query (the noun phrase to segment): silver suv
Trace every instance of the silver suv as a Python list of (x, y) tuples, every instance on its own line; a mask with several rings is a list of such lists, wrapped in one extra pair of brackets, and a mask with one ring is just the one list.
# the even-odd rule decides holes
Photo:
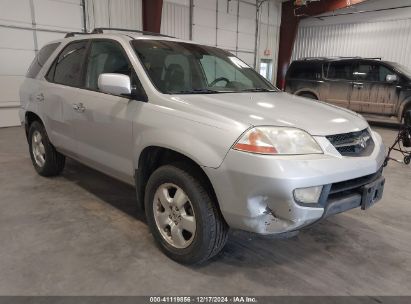
[(360, 115), (345, 109), (280, 92), (245, 63), (230, 53), (217, 48), (143, 32), (116, 32), (99, 29), (88, 35), (70, 35), (65, 39), (48, 44), (37, 55), (21, 88), (21, 120), (25, 127), (34, 168), (41, 176), (53, 176), (62, 172), (67, 156), (136, 187), (138, 205), (145, 210), (149, 227), (160, 248), (173, 259), (182, 263), (201, 263), (217, 254), (225, 244), (229, 227), (265, 235), (281, 234), (296, 231), (331, 215), (359, 207), (365, 210), (381, 198), (384, 186), (382, 171), (386, 151), (380, 138)]

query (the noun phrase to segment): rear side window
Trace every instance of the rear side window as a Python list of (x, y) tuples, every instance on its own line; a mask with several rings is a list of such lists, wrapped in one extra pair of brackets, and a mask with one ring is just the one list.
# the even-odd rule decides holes
[(82, 85), (82, 69), (84, 62), (88, 42), (89, 41), (85, 40), (74, 42), (65, 47), (51, 67), (46, 77), (49, 81), (69, 86), (78, 87)]
[(291, 66), (289, 74), (289, 78), (294, 79), (315, 80), (320, 80), (322, 77), (322, 65), (321, 63), (299, 62), (297, 63), (296, 63)]
[(331, 79), (342, 80), (352, 80), (352, 64), (349, 62), (333, 62), (329, 64), (327, 78)]
[(55, 51), (60, 44), (61, 43), (53, 43), (45, 46), (38, 52), (33, 61), (26, 75), (26, 77), (30, 78), (34, 78), (37, 76), (41, 69), (54, 51)]

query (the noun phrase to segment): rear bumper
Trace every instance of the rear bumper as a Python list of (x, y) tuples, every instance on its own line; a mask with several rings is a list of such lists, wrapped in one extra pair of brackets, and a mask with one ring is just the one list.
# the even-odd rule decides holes
[[(277, 156), (256, 155), (233, 150), (229, 152), (222, 165), (218, 169), (204, 168), (213, 185), (224, 217), (230, 227), (261, 234), (277, 234), (299, 229), (328, 216), (361, 206), (361, 196), (360, 192), (363, 186), (381, 176), (381, 170), (385, 157), (385, 149), (380, 136), (376, 133), (372, 133), (375, 147), (371, 155), (364, 157), (343, 157), (327, 152), (323, 155)], [(316, 186), (324, 185), (323, 194), (319, 203), (314, 205), (303, 205), (296, 202), (293, 195), (294, 189)], [(348, 190), (338, 192), (338, 187), (350, 186)], [(327, 147), (323, 147), (323, 151), (327, 151)]]

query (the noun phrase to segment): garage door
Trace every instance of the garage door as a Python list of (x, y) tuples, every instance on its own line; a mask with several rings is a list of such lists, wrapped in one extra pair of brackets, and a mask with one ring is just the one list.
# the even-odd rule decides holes
[(256, 23), (256, 5), (254, 0), (233, 0), (229, 1), (203, 0), (195, 0), (193, 11), (193, 40), (205, 44), (222, 48), (230, 51), (254, 68)]
[(0, 3), (0, 115), (0, 127), (17, 125), (20, 123), (18, 117), (18, 109), (20, 105), (18, 93), (19, 87), (30, 64), (36, 53), (43, 45), (49, 41), (64, 37), (64, 32), (81, 31), (83, 27), (83, 8), (80, 0), (3, 0)]

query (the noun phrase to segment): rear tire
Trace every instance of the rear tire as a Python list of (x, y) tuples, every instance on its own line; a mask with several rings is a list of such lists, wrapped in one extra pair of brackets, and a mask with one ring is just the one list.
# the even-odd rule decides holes
[(43, 125), (38, 121), (34, 121), (30, 126), (28, 135), (29, 149), (32, 162), (35, 169), (39, 175), (47, 177), (55, 176), (60, 174), (64, 168), (65, 164), (65, 156), (56, 151), (54, 147), (50, 142), (46, 131)]
[[(192, 170), (188, 170), (182, 166), (176, 164), (159, 167), (150, 177), (145, 190), (145, 210), (148, 224), (156, 242), (164, 253), (172, 259), (182, 264), (200, 264), (211, 258), (220, 252), (227, 241), (228, 227), (214, 201), (211, 194), (195, 175)], [(195, 223), (191, 226), (186, 223), (188, 217), (190, 221)]]

